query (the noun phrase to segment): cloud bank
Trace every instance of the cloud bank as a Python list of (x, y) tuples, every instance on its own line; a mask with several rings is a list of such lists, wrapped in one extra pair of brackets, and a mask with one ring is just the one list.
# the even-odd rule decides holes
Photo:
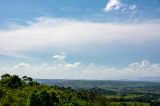
[[(156, 42), (160, 37), (159, 32), (160, 34), (160, 24), (158, 23), (150, 23), (128, 24), (118, 24), (108, 23), (94, 22), (78, 21), (66, 19), (49, 18), (45, 17), (46, 18), (42, 17), (41, 18), (37, 18), (35, 21), (29, 22), (28, 21), (28, 25), (24, 26), (15, 27), (13, 28), (9, 28), (4, 30), (0, 29), (0, 55), (3, 55), (19, 57), (25, 57), (26, 52), (41, 50), (48, 48), (49, 49), (58, 49), (71, 48), (73, 51), (80, 50), (83, 48), (89, 49), (90, 44), (92, 48), (93, 47), (97, 45), (108, 45), (113, 44), (119, 42), (126, 42), (129, 44), (142, 45), (146, 45), (150, 43), (151, 42)], [(53, 58), (66, 58), (62, 55), (60, 56), (56, 55), (58, 56), (53, 56)], [(12, 27), (14, 26), (13, 24)]]
[(116, 68), (112, 67), (110, 68), (106, 66), (91, 64), (85, 65), (80, 62), (70, 63), (64, 60), (65, 61), (61, 62), (57, 61), (53, 63), (55, 64), (51, 64), (33, 65), (25, 63), (21, 63), (14, 66), (0, 68), (1, 72), (0, 73), (1, 75), (5, 73), (2, 72), (8, 73), (6, 72), (13, 74), (17, 74), (21, 76), (22, 76), (26, 75), (31, 76), (34, 78), (38, 78), (57, 79), (89, 79), (108, 80), (120, 80), (124, 79), (131, 80), (136, 80), (147, 77), (159, 77), (160, 75), (160, 64), (152, 64), (147, 60), (142, 60), (142, 62), (137, 62), (130, 64), (126, 67), (122, 68)]

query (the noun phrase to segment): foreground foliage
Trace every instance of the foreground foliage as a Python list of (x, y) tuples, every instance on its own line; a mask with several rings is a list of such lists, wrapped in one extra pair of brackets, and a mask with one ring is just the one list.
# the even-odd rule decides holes
[(44, 84), (40, 84), (36, 82), (30, 77), (25, 76), (21, 78), (18, 77), (20, 76), (14, 75), (5, 74), (1, 76), (0, 85), (0, 106), (160, 106), (160, 102), (157, 100), (151, 100), (145, 101), (146, 98), (143, 99), (142, 98), (140, 102), (138, 99), (132, 100), (132, 97), (133, 97), (137, 98), (142, 96), (143, 98), (143, 95), (138, 95), (130, 97), (130, 96), (125, 97), (125, 99), (121, 97), (116, 96), (118, 97), (107, 96), (96, 92), (98, 92), (102, 90), (100, 89), (87, 89), (75, 90), (70, 87), (65, 87), (67, 88), (56, 86), (57, 85), (51, 86), (49, 86)]

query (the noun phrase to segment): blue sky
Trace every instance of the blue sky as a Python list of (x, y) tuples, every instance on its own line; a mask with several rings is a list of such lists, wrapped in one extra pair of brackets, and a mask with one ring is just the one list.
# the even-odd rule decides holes
[(132, 13), (127, 10), (122, 14), (122, 9), (130, 7), (128, 6), (136, 5), (136, 12), (134, 17), (139, 18), (149, 19), (153, 20), (154, 19), (158, 19), (159, 17), (160, 10), (159, 9), (160, 4), (159, 0), (151, 0), (153, 1), (148, 0), (144, 2), (144, 0), (131, 0), (133, 1), (127, 0), (121, 0), (124, 6), (120, 10), (107, 13), (101, 10), (106, 6), (107, 0), (80, 0), (82, 1), (76, 0), (70, 0), (66, 2), (65, 0), (46, 0), (45, 2), (42, 0), (33, 0), (35, 1), (29, 0), (24, 0), (20, 1), (16, 0), (8, 1), (10, 0), (1, 0), (0, 7), (0, 11), (1, 15), (0, 20), (2, 24), (2, 25), (7, 21), (18, 21), (24, 24), (26, 20), (34, 20), (35, 17), (48, 16), (58, 17), (63, 18), (82, 19), (98, 21), (116, 21), (120, 22), (128, 19)]
[[(82, 79), (87, 77), (87, 79), (123, 79), (130, 78), (132, 72), (136, 75), (140, 74), (135, 70), (142, 70), (146, 69), (146, 72), (142, 72), (144, 76), (131, 77), (133, 78), (148, 77), (160, 76), (160, 72), (158, 71), (160, 68), (159, 63), (160, 65), (160, 34), (160, 1), (158, 0), (105, 0), (38, 0), (20, 0), (22, 1), (14, 0), (11, 1), (7, 0), (0, 0), (0, 58), (1, 74), (8, 72), (22, 75), (25, 74), (38, 78), (70, 78), (72, 74), (75, 74), (74, 80), (75, 78)], [(94, 77), (100, 72), (96, 70), (102, 70), (100, 75), (102, 77)], [(111, 74), (112, 77), (108, 78), (105, 77), (106, 74)], [(41, 73), (40, 75), (34, 76), (36, 72)], [(118, 74), (114, 75), (118, 70), (120, 77)], [(80, 70), (75, 73), (74, 70)], [(58, 76), (49, 76), (54, 74)], [(90, 72), (91, 68), (94, 72)], [(126, 70), (128, 74), (124, 74)], [(132, 65), (135, 67), (128, 67)], [(54, 70), (61, 70), (57, 72)], [(94, 74), (92, 76), (88, 73)], [(18, 70), (24, 70), (22, 72)]]

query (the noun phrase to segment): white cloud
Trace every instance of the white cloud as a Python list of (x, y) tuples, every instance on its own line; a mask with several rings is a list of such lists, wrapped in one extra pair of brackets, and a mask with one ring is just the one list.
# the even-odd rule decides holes
[(104, 7), (104, 11), (108, 12), (109, 11), (115, 10), (119, 10), (121, 6), (121, 4), (120, 0), (109, 0), (108, 3), (107, 2), (105, 9)]
[(135, 10), (137, 6), (136, 5), (132, 5), (128, 8), (131, 10)]
[(114, 10), (120, 10), (121, 8), (122, 12), (130, 10), (132, 11), (136, 9), (137, 7), (138, 6), (134, 4), (130, 5), (126, 4), (121, 2), (121, 0), (109, 0), (107, 4), (105, 5), (107, 6), (103, 9), (106, 13), (107, 12)]
[(14, 68), (17, 69), (27, 68), (31, 66), (30, 65), (25, 63), (22, 63), (15, 65)]
[[(156, 23), (150, 23), (128, 24), (117, 24), (107, 23), (93, 22), (77, 21), (65, 19), (47, 18), (38, 18), (37, 21), (31, 22), (29, 22), (29, 25), (18, 28), (4, 30), (0, 29), (0, 53), (1, 55), (5, 55), (19, 57), (23, 57), (27, 58), (25, 55), (27, 52), (40, 50), (47, 49), (45, 48), (54, 50), (61, 49), (59, 50), (68, 49), (75, 51), (80, 50), (84, 48), (89, 49), (89, 44), (92, 47), (96, 46), (97, 44), (110, 45), (110, 43), (117, 43), (117, 41), (122, 42), (128, 42), (128, 44), (134, 44), (138, 45), (145, 44), (149, 44), (150, 41), (155, 41), (156, 43), (156, 40), (160, 39), (160, 29), (159, 31), (160, 24)], [(60, 56), (58, 55), (53, 58), (64, 58), (66, 57), (62, 55)]]
[(64, 65), (66, 66), (65, 67), (70, 69), (71, 68), (75, 68), (79, 67), (80, 63), (81, 62), (77, 62), (73, 64), (68, 63)]
[(55, 59), (64, 60), (66, 57), (64, 53), (59, 54), (61, 55), (57, 55), (51, 56)]
[(113, 68), (115, 67), (110, 68), (106, 66), (100, 65), (91, 64), (89, 65), (84, 65), (79, 62), (71, 63), (66, 62), (66, 61), (62, 63), (56, 62), (58, 63), (43, 65), (29, 65), (29, 66), (23, 63), (16, 65), (16, 67), (18, 66), (18, 68), (13, 67), (0, 68), (1, 71), (0, 74), (5, 74), (1, 72), (3, 72), (8, 73), (6, 72), (13, 74), (17, 74), (21, 76), (27, 75), (32, 77), (35, 78), (39, 78), (58, 79), (92, 79), (111, 80), (118, 80), (122, 79), (135, 80), (142, 78), (149, 77), (159, 77), (160, 75), (160, 64), (152, 64), (147, 60), (142, 60), (142, 62), (138, 62), (130, 64), (126, 67), (122, 68)]

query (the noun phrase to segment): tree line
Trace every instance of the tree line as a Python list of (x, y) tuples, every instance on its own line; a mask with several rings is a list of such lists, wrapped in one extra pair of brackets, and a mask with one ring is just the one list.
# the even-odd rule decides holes
[[(24, 76), (21, 78), (17, 75), (4, 74), (1, 76), (0, 85), (0, 106), (148, 106), (143, 103), (126, 103), (122, 100), (117, 101), (113, 99), (108, 99), (102, 94), (97, 93), (97, 91), (93, 90), (84, 90), (86, 89), (78, 90), (73, 89), (70, 87), (60, 87), (55, 85), (53, 86), (46, 85), (44, 84), (40, 84), (32, 79), (31, 77), (25, 76)], [(150, 104), (150, 106), (160, 106), (160, 102), (158, 101), (152, 101)]]

